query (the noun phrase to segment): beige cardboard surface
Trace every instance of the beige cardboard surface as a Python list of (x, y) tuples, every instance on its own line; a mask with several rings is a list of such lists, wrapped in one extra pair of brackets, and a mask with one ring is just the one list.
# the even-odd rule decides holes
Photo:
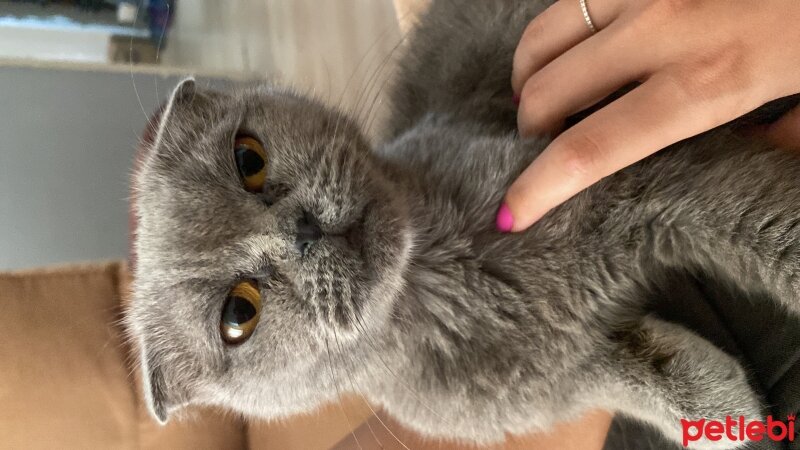
[[(411, 449), (455, 449), (467, 447), (421, 439), (384, 415), (378, 420), (360, 397), (351, 396), (311, 414), (271, 423), (252, 422), (247, 424), (235, 415), (209, 410), (190, 410), (163, 427), (152, 421), (142, 404), (137, 373), (117, 322), (127, 287), (127, 267), (120, 262), (48, 269), (0, 275), (0, 315), (4, 322), (0, 332), (0, 448), (53, 449), (246, 449), (324, 450), (329, 448), (352, 449), (402, 448), (393, 434)], [(549, 435), (511, 438), (504, 448), (589, 449), (601, 442), (607, 428), (608, 414), (599, 414), (588, 420), (579, 433), (565, 425)]]
[(4, 322), (0, 333), (0, 448), (51, 449), (159, 449), (246, 448), (243, 422), (205, 410), (191, 414), (193, 421), (174, 421), (162, 428), (150, 420), (142, 405), (128, 351), (116, 322), (119, 318), (121, 290), (126, 278), (125, 266), (120, 263), (109, 263), (0, 274), (0, 317)]
[(136, 408), (135, 393), (128, 381), (122, 343), (110, 324), (118, 318), (118, 265), (111, 264), (106, 266), (84, 266), (70, 269), (0, 275), (0, 315), (4, 323), (0, 330), (0, 417), (0, 435), (5, 448), (89, 448), (101, 442), (111, 448), (132, 448), (136, 440)]

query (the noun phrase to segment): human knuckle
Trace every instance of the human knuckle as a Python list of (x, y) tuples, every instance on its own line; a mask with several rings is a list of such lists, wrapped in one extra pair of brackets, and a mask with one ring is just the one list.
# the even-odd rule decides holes
[(748, 82), (750, 78), (748, 71), (749, 66), (745, 60), (743, 46), (740, 42), (732, 41), (719, 46), (716, 50), (707, 53), (696, 62), (694, 68), (698, 75), (697, 77), (701, 83), (716, 87), (725, 93), (727, 90), (734, 89)]
[(535, 20), (527, 27), (520, 40), (514, 53), (513, 61), (515, 70), (520, 70), (525, 71), (538, 60), (538, 45), (541, 41), (542, 31), (540, 26)]
[(661, 103), (665, 102), (676, 103), (684, 103), (696, 100), (698, 94), (702, 93), (702, 87), (698, 85), (696, 80), (688, 70), (676, 70), (666, 74), (661, 77), (662, 85), (661, 89), (655, 93), (660, 97), (655, 99)]
[(600, 160), (608, 153), (597, 138), (584, 133), (581, 133), (562, 140), (558, 148), (561, 154), (561, 162), (565, 176), (578, 181), (590, 181), (602, 177), (600, 173), (601, 169)]
[(523, 89), (522, 95), (533, 98), (541, 98), (546, 91), (547, 87), (548, 81), (545, 77), (546, 74), (541, 72), (534, 74), (526, 80), (525, 85)]
[(513, 57), (513, 66), (512, 81), (517, 89), (520, 89), (530, 74), (533, 67), (539, 58), (537, 44), (540, 40), (540, 26), (532, 22), (526, 29), (521, 38), (515, 50)]
[(521, 95), (523, 101), (520, 107), (520, 115), (530, 127), (540, 130), (548, 124), (550, 120), (550, 114), (546, 106), (548, 103), (544, 97), (546, 91), (538, 77), (533, 77), (527, 81)]
[(697, 5), (700, 0), (655, 0), (654, 3), (658, 8), (659, 13), (663, 14), (670, 17), (679, 16), (684, 14), (690, 9)]
[(534, 45), (540, 41), (545, 34), (545, 30), (544, 19), (547, 18), (543, 15), (532, 20), (525, 29), (520, 40), (521, 44), (526, 45)]
[(710, 101), (733, 96), (746, 89), (752, 82), (752, 78), (735, 49), (728, 45), (717, 51), (703, 55), (683, 64), (672, 72), (668, 79), (671, 88), (675, 94), (685, 101), (701, 102)]

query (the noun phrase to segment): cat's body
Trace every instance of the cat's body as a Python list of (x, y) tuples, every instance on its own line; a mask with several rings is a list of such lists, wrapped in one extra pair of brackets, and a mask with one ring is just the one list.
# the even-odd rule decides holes
[[(410, 41), (393, 95), (395, 110), (390, 143), (370, 151), (352, 123), (314, 103), (277, 90), (247, 90), (233, 94), (198, 92), (190, 82), (179, 87), (162, 123), (156, 143), (137, 177), (139, 221), (135, 299), (128, 316), (129, 328), (141, 345), (149, 399), (158, 418), (185, 403), (219, 404), (252, 415), (274, 418), (311, 409), (345, 391), (358, 391), (409, 426), (429, 436), (479, 442), (502, 441), (504, 434), (541, 430), (593, 408), (611, 409), (650, 423), (675, 440), (681, 440), (681, 418), (762, 417), (762, 405), (738, 362), (694, 333), (649, 315), (643, 300), (667, 269), (701, 270), (749, 292), (766, 292), (794, 313), (800, 313), (796, 274), (800, 259), (800, 158), (719, 129), (678, 145), (604, 180), (552, 212), (524, 234), (503, 235), (495, 231), (493, 217), (509, 184), (548, 143), (543, 139), (523, 142), (516, 138), (509, 80), (511, 54), (524, 25), (550, 2), (437, 0)], [(282, 188), (268, 208), (237, 187), (228, 157), (230, 137), (241, 129), (266, 137), (274, 154), (271, 177)], [(253, 338), (238, 347), (226, 346), (219, 338), (219, 314), (230, 284), (240, 277), (259, 279), (266, 306)], [(314, 214), (326, 236), (308, 256), (294, 255), (290, 242), (301, 210)], [(727, 448), (738, 443), (701, 440), (696, 448)]]

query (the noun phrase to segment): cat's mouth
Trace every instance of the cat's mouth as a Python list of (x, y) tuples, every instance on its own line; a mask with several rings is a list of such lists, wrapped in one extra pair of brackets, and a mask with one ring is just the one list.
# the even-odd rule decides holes
[(298, 261), (306, 271), (314, 271), (332, 265), (349, 268), (350, 273), (358, 273), (369, 278), (375, 275), (374, 270), (382, 267), (395, 255), (401, 252), (404, 238), (400, 230), (402, 221), (393, 217), (391, 205), (374, 200), (370, 200), (360, 207), (357, 213), (351, 214), (346, 223), (320, 224), (320, 238), (306, 249), (301, 251)]
[(348, 244), (350, 248), (357, 252), (363, 259), (364, 255), (364, 246), (367, 238), (364, 234), (364, 226), (367, 214), (369, 210), (369, 204), (362, 212), (357, 220), (346, 229), (345, 232), (338, 237), (342, 239)]
[(363, 262), (368, 252), (367, 245), (371, 237), (366, 228), (366, 224), (368, 220), (374, 221), (372, 203), (370, 202), (361, 208), (355, 219), (348, 224), (326, 227), (322, 226), (319, 242), (309, 248), (303, 255), (303, 259), (312, 259), (330, 251), (338, 249), (351, 255), (357, 255)]
[[(319, 322), (342, 333), (355, 333), (355, 323), (362, 314), (384, 314), (391, 302), (381, 302), (380, 299), (391, 298), (398, 284), (397, 275), (406, 261), (409, 237), (405, 231), (405, 220), (394, 200), (385, 201), (370, 199), (357, 208), (344, 208), (342, 212), (347, 218), (339, 222), (319, 224), (321, 234), (318, 241), (312, 244), (305, 253), (295, 259), (287, 274), (298, 297), (313, 306)], [(365, 313), (365, 308), (378, 308)]]
[(352, 224), (340, 227), (340, 231), (329, 233), (323, 232), (320, 242), (321, 246), (315, 246), (310, 248), (306, 257), (312, 258), (320, 253), (323, 248), (331, 246), (340, 250), (346, 249), (357, 255), (363, 260), (365, 256), (365, 246), (368, 238), (365, 234), (365, 224), (370, 210), (367, 206)]

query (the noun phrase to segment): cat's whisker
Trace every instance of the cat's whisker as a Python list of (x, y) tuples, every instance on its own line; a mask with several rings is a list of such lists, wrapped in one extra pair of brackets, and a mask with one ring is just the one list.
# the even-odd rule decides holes
[[(167, 1), (166, 5), (167, 9), (167, 20), (164, 25), (161, 31), (158, 42), (156, 50), (156, 57), (155, 55), (156, 65), (159, 65), (160, 52), (166, 32), (167, 24), (171, 16), (172, 12), (170, 8), (170, 5)], [(158, 85), (158, 74), (154, 73), (154, 82), (156, 105), (161, 101), (160, 99)]]
[[(360, 387), (356, 387), (352, 377), (351, 373), (345, 369), (350, 386), (351, 391), (355, 394), (359, 396), (371, 412), (375, 415), (375, 412), (361, 391)], [(343, 356), (340, 359), (344, 365), (346, 363), (344, 357), (344, 351), (342, 347), (341, 343), (338, 338), (338, 334), (335, 329), (333, 329), (334, 339), (336, 343), (339, 350), (339, 354)], [(375, 440), (381, 448), (384, 448), (382, 444), (375, 433), (369, 421), (367, 421), (366, 424), (370, 432)]]
[[(408, 29), (406, 32), (401, 33), (397, 43), (392, 48), (385, 56), (382, 63), (379, 63), (379, 67), (383, 67), (385, 61), (388, 61), (406, 40), (409, 35)], [(356, 115), (360, 123), (362, 118), (358, 115), (360, 112), (360, 104), (368, 89), (365, 85), (361, 90), (358, 98), (353, 106), (353, 111)], [(383, 40), (390, 31), (395, 29), (392, 27), (386, 27), (379, 37), (378, 36), (370, 48), (370, 50)], [(401, 22), (407, 19), (410, 13), (409, 10), (401, 19), (400, 17), (398, 22)], [(368, 85), (375, 74), (374, 71), (366, 80)]]
[[(391, 80), (391, 76), (383, 77), (385, 70), (389, 67), (394, 58), (396, 52), (401, 49), (406, 40), (405, 34), (384, 57), (367, 80), (367, 83), (359, 99), (360, 104), (355, 107), (359, 110), (358, 121), (363, 124), (369, 119), (372, 114), (372, 106), (368, 109), (363, 108), (371, 95), (374, 99), (378, 99), (383, 91), (383, 87)], [(374, 87), (382, 77), (384, 78), (379, 90), (373, 94)], [(369, 133), (371, 130), (371, 126), (364, 126), (365, 132)], [(364, 110), (368, 116), (362, 118)], [(375, 101), (371, 102), (374, 106)]]
[[(326, 104), (329, 104), (331, 98), (332, 92), (332, 84), (330, 71), (330, 67), (327, 61), (323, 57), (322, 63), (325, 70), (326, 83), (325, 92), (325, 98), (322, 102)], [(316, 84), (312, 89), (313, 94), (316, 98), (317, 94), (316, 92), (317, 90)]]
[[(136, 84), (133, 67), (133, 34), (130, 38), (129, 49), (129, 65), (130, 73), (133, 89), (142, 112), (145, 117), (145, 120), (148, 121), (149, 117), (145, 109), (143, 104), (138, 90)], [(139, 16), (139, 8), (137, 8), (132, 26), (135, 27)]]
[(384, 369), (388, 373), (422, 406), (431, 413), (446, 424), (449, 424), (449, 421), (431, 407), (421, 398), (417, 392), (406, 383), (395, 373), (380, 355), (380, 351), (370, 335), (366, 331), (366, 326), (361, 322), (360, 317), (356, 314), (356, 322), (354, 322), (356, 328), (360, 330), (361, 335), (374, 352)]
[[(353, 381), (351, 374), (348, 373), (348, 377), (350, 382), (351, 388), (362, 400), (373, 415), (392, 437), (402, 446), (408, 450), (408, 448), (392, 431), (381, 419), (361, 391), (361, 389), (357, 389)], [(383, 445), (375, 433), (369, 421), (365, 422), (373, 437), (381, 449), (384, 449)], [(334, 337), (341, 355), (344, 355), (344, 351), (335, 329), (334, 330)]]
[(324, 339), (330, 376), (332, 384), (334, 384), (337, 394), (338, 399), (337, 404), (347, 423), (351, 435), (354, 439), (359, 449), (363, 450), (363, 449), (355, 433), (355, 431), (350, 419), (341, 403), (342, 397), (342, 392), (334, 374), (332, 359), (327, 337)]
[[(364, 63), (368, 60), (368, 56), (375, 51), (377, 46), (393, 28), (388, 26), (383, 29), (384, 30), (374, 41), (367, 50), (363, 53), (347, 80), (339, 95), (339, 99), (335, 104), (329, 103), (333, 106), (342, 107), (345, 97), (348, 93), (353, 82), (356, 76), (360, 71)], [(353, 113), (355, 109), (353, 104), (348, 110), (348, 112)], [(332, 93), (329, 82), (328, 91), (329, 100)], [(363, 93), (363, 89), (359, 91), (359, 96), (356, 100), (356, 104)]]
[[(361, 92), (362, 94), (359, 103), (364, 99), (369, 98), (369, 94), (374, 86), (372, 86), (377, 79), (380, 79), (380, 74), (388, 67), (390, 67), (389, 63), (393, 60), (397, 51), (403, 47), (409, 37), (411, 30), (407, 30), (400, 35), (398, 40), (394, 45), (387, 53), (378, 65), (373, 73), (367, 80), (367, 86)], [(362, 117), (364, 109), (357, 105), (358, 117), (359, 123), (371, 122), (369, 119), (372, 114), (371, 107), (366, 117)], [(388, 76), (381, 85), (380, 90), (375, 94), (375, 98), (379, 98), (384, 86), (393, 78)], [(365, 126), (365, 132), (371, 133), (372, 124)], [(406, 19), (408, 12), (404, 17), (400, 19), (401, 21)]]
[(387, 77), (382, 84), (380, 88), (374, 97), (372, 104), (369, 108), (367, 114), (367, 119), (365, 124), (363, 125), (366, 130), (372, 130), (374, 123), (378, 116), (380, 109), (374, 110), (375, 106), (382, 103), (381, 99), (381, 95), (383, 91), (386, 86), (391, 80)]

